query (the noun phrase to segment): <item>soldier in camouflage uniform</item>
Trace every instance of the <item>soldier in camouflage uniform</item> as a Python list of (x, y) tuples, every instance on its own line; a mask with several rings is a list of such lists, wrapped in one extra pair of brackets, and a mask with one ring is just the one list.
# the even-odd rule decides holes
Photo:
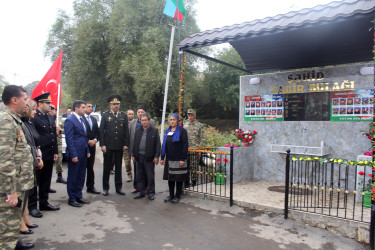
[(23, 123), (20, 115), (24, 115), (29, 107), (26, 91), (21, 87), (13, 85), (9, 85), (4, 88), (2, 99), (6, 106), (0, 113), (0, 208), (0, 249), (14, 249), (16, 246), (24, 249), (34, 247), (34, 244), (25, 244), (18, 238), (22, 213), (20, 198), (23, 198), (25, 192), (33, 187), (34, 183), (33, 162), (34, 160), (32, 155), (31, 148), (28, 144), (23, 129)]
[(63, 155), (62, 152), (62, 135), (64, 132), (64, 124), (62, 120), (62, 119), (58, 122), (59, 132), (57, 135), (58, 149), (58, 158), (56, 162), (56, 169), (57, 177), (56, 182), (58, 183), (67, 184), (66, 180), (62, 177), (62, 171), (63, 173), (62, 166)]
[[(63, 126), (64, 123), (63, 123), (62, 119), (60, 119), (58, 125), (57, 124), (56, 129), (58, 148), (58, 159), (57, 159), (55, 164), (56, 168), (57, 179), (56, 180), (57, 183), (67, 184), (67, 183), (62, 176), (63, 169), (62, 168), (62, 162), (63, 158), (62, 151), (62, 134), (64, 133)], [(51, 104), (51, 109), (49, 113), (51, 115), (55, 118), (55, 124), (57, 120), (57, 110), (53, 104)]]
[[(132, 169), (131, 156), (129, 150), (129, 149), (125, 151), (124, 152), (123, 157), (126, 171), (128, 178), (127, 182), (131, 182), (132, 180)], [(130, 122), (134, 119), (134, 111), (132, 110), (128, 110), (127, 113), (128, 119), (128, 123), (129, 129), (130, 131), (130, 125), (129, 127)]]
[[(183, 127), (184, 127), (187, 132), (188, 136), (189, 147), (191, 148), (202, 147), (205, 145), (204, 128), (204, 127), (200, 122), (196, 121), (196, 110), (192, 109), (188, 109), (188, 117), (189, 121), (185, 122)], [(195, 157), (190, 156), (189, 158), (188, 156), (188, 166), (190, 173), (190, 177), (192, 181), (192, 185), (194, 186), (196, 184), (198, 177), (196, 173), (193, 172), (199, 170), (199, 161), (200, 160)], [(185, 186), (189, 186), (189, 182), (188, 181), (185, 185)]]

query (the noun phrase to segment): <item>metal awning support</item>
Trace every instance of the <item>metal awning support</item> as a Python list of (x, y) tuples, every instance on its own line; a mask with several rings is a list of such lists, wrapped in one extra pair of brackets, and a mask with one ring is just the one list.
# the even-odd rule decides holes
[(249, 74), (252, 74), (252, 72), (246, 69), (233, 65), (217, 59), (202, 54), (191, 50), (181, 50), (181, 51), (189, 53), (196, 56), (201, 57), (208, 60), (218, 63), (234, 68), (245, 72)]

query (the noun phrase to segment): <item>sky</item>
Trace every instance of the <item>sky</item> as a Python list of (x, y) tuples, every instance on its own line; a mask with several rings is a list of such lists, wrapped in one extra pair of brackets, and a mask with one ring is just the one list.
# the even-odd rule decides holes
[[(72, 13), (72, 9), (73, 0), (2, 0), (0, 3), (0, 30), (1, 34), (0, 43), (0, 74), (11, 84), (22, 85), (24, 86), (32, 82), (41, 80), (52, 64), (55, 59), (44, 58), (44, 46), (48, 37), (48, 33), (55, 21), (59, 9)], [(310, 8), (322, 4), (327, 4), (333, 0), (223, 0), (197, 0), (196, 9), (196, 17), (198, 25), (202, 31), (264, 18), (299, 10), (305, 8)]]

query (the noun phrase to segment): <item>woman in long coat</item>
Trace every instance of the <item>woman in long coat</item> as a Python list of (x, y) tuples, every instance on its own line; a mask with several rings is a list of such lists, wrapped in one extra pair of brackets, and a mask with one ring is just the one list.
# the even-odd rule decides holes
[[(162, 149), (161, 160), (160, 164), (165, 165), (164, 169), (163, 180), (168, 180), (168, 183), (170, 195), (163, 201), (166, 202), (178, 203), (182, 192), (182, 188), (183, 182), (189, 180), (188, 175), (187, 164), (188, 142), (188, 138), (186, 130), (179, 125), (179, 118), (177, 114), (172, 114), (169, 119), (170, 126), (166, 131), (164, 137)], [(174, 190), (176, 185), (176, 191)]]

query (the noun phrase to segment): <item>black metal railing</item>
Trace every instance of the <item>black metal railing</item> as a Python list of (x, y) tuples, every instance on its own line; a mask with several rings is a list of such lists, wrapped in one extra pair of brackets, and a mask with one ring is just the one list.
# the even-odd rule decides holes
[(320, 214), (337, 218), (366, 223), (370, 223), (371, 213), (371, 192), (372, 170), (372, 162), (361, 162), (349, 161), (338, 159), (324, 159), (316, 157), (291, 157), (288, 149), (286, 158), (285, 197), (285, 203), (284, 218), (288, 219), (288, 210), (295, 210), (304, 212)]
[(230, 147), (230, 153), (218, 151), (217, 148), (207, 148), (189, 149), (188, 154), (188, 161), (190, 185), (185, 187), (185, 190), (192, 192), (221, 197), (229, 198), (231, 207), (233, 204), (233, 147)]

